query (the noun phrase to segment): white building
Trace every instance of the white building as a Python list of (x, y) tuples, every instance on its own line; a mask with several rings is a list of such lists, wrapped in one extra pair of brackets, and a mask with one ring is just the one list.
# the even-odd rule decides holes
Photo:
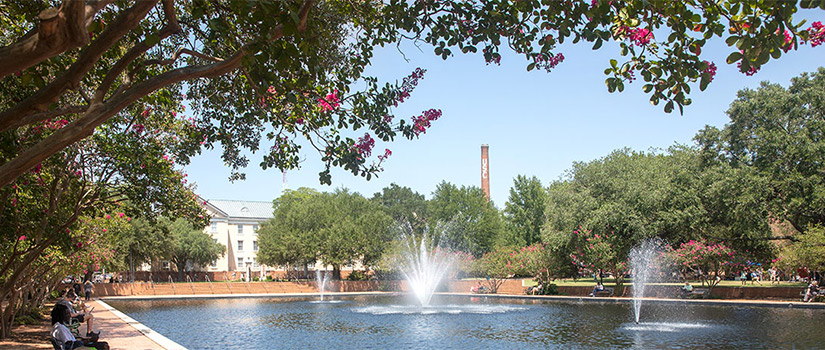
[[(237, 272), (244, 273), (261, 271), (261, 266), (257, 261), (258, 242), (257, 237), (257, 232), (261, 223), (273, 217), (273, 209), (272, 202), (235, 200), (202, 200), (203, 205), (211, 217), (209, 226), (203, 230), (217, 242), (226, 246), (226, 253), (206, 269), (211, 272)], [(263, 267), (268, 271), (274, 270), (269, 267)]]

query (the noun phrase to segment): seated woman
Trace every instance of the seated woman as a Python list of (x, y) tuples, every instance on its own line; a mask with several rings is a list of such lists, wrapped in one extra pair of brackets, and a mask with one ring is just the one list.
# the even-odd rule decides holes
[(601, 283), (597, 283), (597, 284), (594, 288), (593, 293), (592, 291), (591, 296), (596, 296), (597, 292), (604, 291), (604, 287)]
[(50, 334), (55, 343), (61, 346), (65, 350), (70, 350), (85, 346), (89, 347), (93, 347), (99, 350), (109, 350), (109, 343), (97, 341), (97, 334), (89, 338), (83, 337), (78, 340), (66, 326), (71, 318), (70, 310), (63, 304), (56, 304), (51, 313), (52, 330)]
[(83, 312), (77, 312), (72, 301), (76, 299), (77, 297), (72, 288), (68, 288), (64, 293), (57, 301), (56, 304), (62, 304), (69, 310), (71, 317), (74, 321), (81, 324), (85, 322), (86, 324), (86, 336), (99, 335), (92, 331), (93, 329), (94, 317), (91, 311), (95, 308), (87, 309), (85, 304), (78, 300), (80, 306), (83, 310)]

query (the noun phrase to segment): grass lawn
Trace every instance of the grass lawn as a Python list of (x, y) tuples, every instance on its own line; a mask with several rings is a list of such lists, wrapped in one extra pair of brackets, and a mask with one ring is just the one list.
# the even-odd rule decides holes
[[(782, 287), (798, 287), (802, 288), (807, 286), (807, 283), (799, 282), (781, 282), (778, 284), (771, 285), (769, 281), (763, 281), (761, 285), (754, 283), (753, 284), (749, 281), (743, 286), (741, 281), (732, 281), (724, 280), (719, 283), (718, 286), (727, 287), (745, 287), (750, 288), (773, 287), (779, 286)], [(576, 280), (570, 279), (554, 280), (553, 283), (559, 286), (595, 286), (596, 283), (591, 279), (580, 279)], [(604, 278), (603, 281), (606, 286), (610, 286), (615, 285), (615, 279), (611, 278)], [(671, 285), (676, 286), (685, 284), (682, 282), (673, 282), (671, 283), (651, 283), (651, 285)], [(533, 280), (524, 281), (524, 286), (534, 286), (538, 283)], [(696, 287), (701, 287), (701, 282), (697, 280), (689, 282)], [(625, 280), (625, 285), (632, 285), (632, 279)]]

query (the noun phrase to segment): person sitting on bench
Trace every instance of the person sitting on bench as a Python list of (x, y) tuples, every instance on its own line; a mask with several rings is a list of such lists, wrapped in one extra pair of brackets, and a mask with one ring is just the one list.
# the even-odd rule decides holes
[(72, 302), (77, 297), (74, 293), (73, 289), (69, 288), (64, 293), (57, 301), (55, 305), (59, 304), (65, 306), (69, 310), (71, 319), (78, 323), (86, 323), (86, 335), (89, 336), (96, 335), (93, 331), (94, 316), (91, 313), (92, 310), (87, 310), (85, 305), (81, 301), (80, 304), (84, 312), (81, 313), (76, 311)]
[(51, 313), (51, 317), (52, 329), (50, 334), (55, 346), (60, 346), (64, 350), (69, 350), (84, 347), (92, 347), (99, 350), (109, 350), (108, 343), (98, 341), (98, 333), (90, 337), (83, 337), (78, 340), (66, 326), (71, 318), (70, 310), (63, 304), (56, 304)]
[(819, 295), (818, 287), (818, 283), (816, 280), (812, 280), (810, 284), (808, 286), (805, 293), (803, 300), (805, 302), (810, 302), (814, 300), (817, 295)]
[(597, 283), (597, 284), (594, 288), (593, 292), (590, 295), (595, 297), (599, 291), (600, 292), (601, 292), (605, 290), (604, 286), (600, 283)]
[(684, 297), (688, 296), (693, 292), (694, 288), (688, 281), (686, 281), (684, 286), (681, 288), (683, 296)]

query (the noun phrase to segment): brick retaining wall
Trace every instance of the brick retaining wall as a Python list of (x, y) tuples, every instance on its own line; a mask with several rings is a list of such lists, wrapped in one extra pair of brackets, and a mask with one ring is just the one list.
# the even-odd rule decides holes
[[(94, 296), (174, 295), (205, 294), (259, 294), (282, 293), (318, 293), (316, 282), (232, 282), (218, 281), (209, 283), (205, 282), (150, 283), (146, 282), (126, 283), (105, 283), (95, 284)], [(711, 297), (722, 299), (772, 299), (791, 300), (800, 298), (801, 287), (715, 287), (711, 293)], [(407, 291), (406, 282), (402, 281), (331, 281), (325, 289), (335, 292), (400, 291)], [(681, 295), (680, 286), (661, 286), (653, 285), (647, 287), (646, 295), (652, 297), (671, 298)], [(499, 287), (498, 294), (524, 295), (526, 289), (522, 279), (508, 279)], [(446, 287), (440, 290), (456, 293), (469, 293), (471, 288), (477, 284), (479, 280), (454, 280)], [(561, 286), (557, 288), (561, 295), (576, 296), (588, 296), (593, 290), (593, 286)], [(632, 295), (632, 286), (627, 286), (626, 295)]]

